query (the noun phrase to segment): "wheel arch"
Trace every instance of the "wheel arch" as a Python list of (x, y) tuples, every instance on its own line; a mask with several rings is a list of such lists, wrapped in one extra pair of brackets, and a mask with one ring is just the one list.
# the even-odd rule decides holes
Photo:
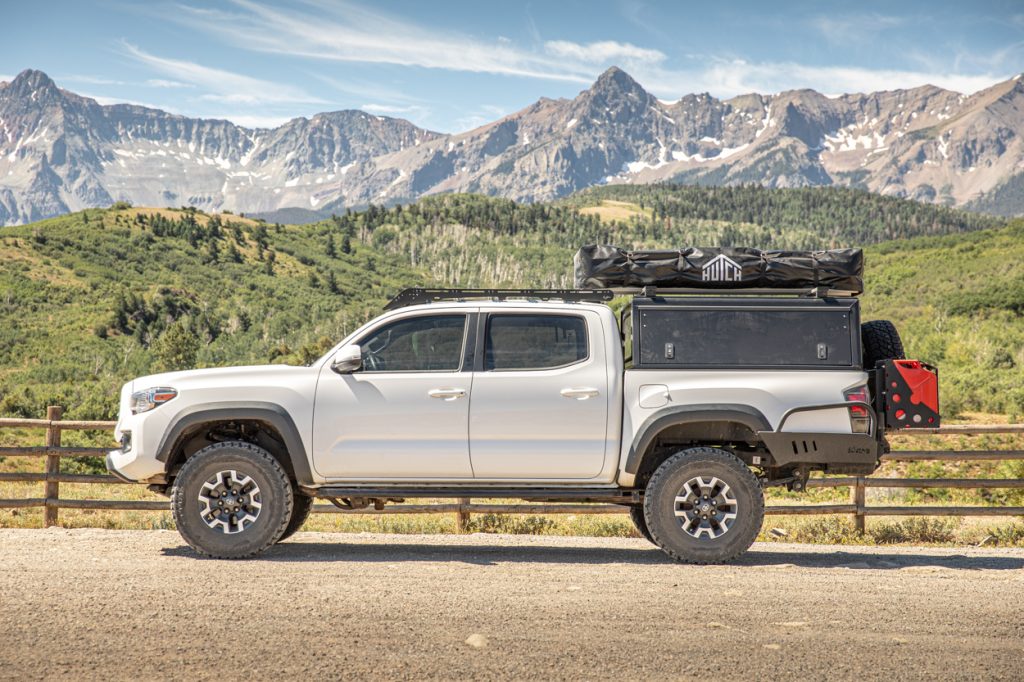
[(198, 405), (179, 412), (163, 435), (155, 458), (163, 463), (168, 473), (185, 459), (183, 450), (190, 441), (213, 425), (240, 423), (245, 424), (256, 424), (278, 438), (282, 447), (266, 448), (277, 458), (288, 473), (300, 486), (314, 483), (307, 452), (299, 431), (288, 411), (276, 403), (253, 401), (237, 401), (210, 405)]
[(635, 476), (640, 473), (656, 454), (656, 445), (662, 436), (682, 428), (697, 440), (712, 442), (724, 440), (722, 434), (729, 432), (736, 438), (753, 443), (762, 441), (757, 432), (771, 430), (771, 424), (761, 411), (748, 405), (715, 403), (678, 406), (663, 409), (652, 415), (637, 430), (627, 455), (623, 469), (624, 473)]

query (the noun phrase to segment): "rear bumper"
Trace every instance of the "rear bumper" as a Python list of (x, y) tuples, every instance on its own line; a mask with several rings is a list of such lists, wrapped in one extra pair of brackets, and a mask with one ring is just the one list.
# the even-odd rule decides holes
[(775, 466), (786, 466), (804, 464), (821, 466), (826, 469), (854, 466), (874, 468), (878, 463), (882, 450), (882, 445), (873, 435), (867, 434), (804, 432), (779, 432), (759, 432), (760, 436), (770, 452)]

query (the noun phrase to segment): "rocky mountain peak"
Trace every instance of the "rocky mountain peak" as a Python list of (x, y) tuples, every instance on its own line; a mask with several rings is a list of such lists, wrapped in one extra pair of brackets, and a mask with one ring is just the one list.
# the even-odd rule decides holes
[(628, 74), (616, 66), (612, 66), (601, 74), (589, 90), (590, 93), (611, 97), (632, 94), (647, 94), (643, 87)]
[(5, 97), (13, 99), (25, 99), (32, 101), (39, 102), (41, 98), (47, 99), (59, 96), (60, 92), (53, 80), (46, 74), (40, 70), (27, 69), (18, 74), (8, 85), (4, 91)]

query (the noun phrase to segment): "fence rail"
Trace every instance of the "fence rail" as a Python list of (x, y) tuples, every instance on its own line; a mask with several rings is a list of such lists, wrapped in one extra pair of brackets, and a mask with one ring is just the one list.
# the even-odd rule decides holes
[[(0, 418), (0, 428), (45, 428), (45, 445), (0, 447), (0, 457), (45, 457), (44, 472), (0, 473), (0, 482), (44, 483), (43, 497), (34, 498), (0, 499), (0, 509), (44, 508), (44, 523), (47, 527), (59, 524), (59, 509), (76, 509), (126, 511), (169, 511), (169, 502), (159, 501), (73, 499), (60, 497), (60, 484), (125, 484), (113, 475), (60, 473), (60, 458), (76, 458), (106, 455), (106, 448), (63, 446), (61, 434), (66, 430), (114, 430), (115, 421), (62, 420), (63, 408), (50, 406), (45, 419)], [(766, 515), (787, 515), (851, 514), (858, 530), (863, 533), (867, 516), (1024, 516), (1024, 507), (1004, 506), (867, 506), (866, 493), (868, 488), (959, 489), (1024, 489), (1024, 479), (937, 479), (848, 476), (809, 479), (808, 488), (850, 487), (849, 504), (775, 505), (766, 507)], [(467, 530), (472, 514), (622, 514), (627, 510), (624, 506), (609, 504), (508, 504), (473, 503), (467, 498), (459, 498), (453, 503), (387, 505), (384, 509), (342, 510), (330, 504), (315, 504), (312, 512), (346, 514), (401, 514), (454, 513), (459, 530)], [(1024, 450), (916, 450), (891, 452), (882, 461), (985, 461), (1024, 460)], [(996, 425), (967, 424), (904, 431), (905, 436), (952, 435), (1024, 434), (1024, 424)]]

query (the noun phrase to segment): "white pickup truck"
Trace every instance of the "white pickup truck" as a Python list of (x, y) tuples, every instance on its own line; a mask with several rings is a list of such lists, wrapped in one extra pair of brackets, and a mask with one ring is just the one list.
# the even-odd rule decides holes
[(636, 292), (618, 320), (609, 305), (610, 291), (413, 290), (402, 292), (384, 314), (359, 328), (311, 366), (267, 366), (193, 370), (138, 378), (123, 387), (116, 435), (122, 446), (107, 457), (108, 469), (124, 480), (141, 482), (171, 497), (177, 529), (198, 553), (235, 559), (254, 555), (296, 532), (318, 496), (351, 510), (416, 497), (468, 497), (611, 503), (627, 506), (640, 532), (676, 560), (702, 563), (729, 560), (746, 551), (760, 530), (764, 511), (763, 488), (774, 484), (802, 490), (811, 471), (867, 474), (875, 469), (885, 448), (884, 430), (901, 425), (937, 425), (937, 397), (931, 397), (931, 370), (910, 360), (899, 370), (890, 359), (903, 357), (898, 337), (889, 323), (860, 324), (858, 299), (814, 290), (754, 295), (742, 292)]

